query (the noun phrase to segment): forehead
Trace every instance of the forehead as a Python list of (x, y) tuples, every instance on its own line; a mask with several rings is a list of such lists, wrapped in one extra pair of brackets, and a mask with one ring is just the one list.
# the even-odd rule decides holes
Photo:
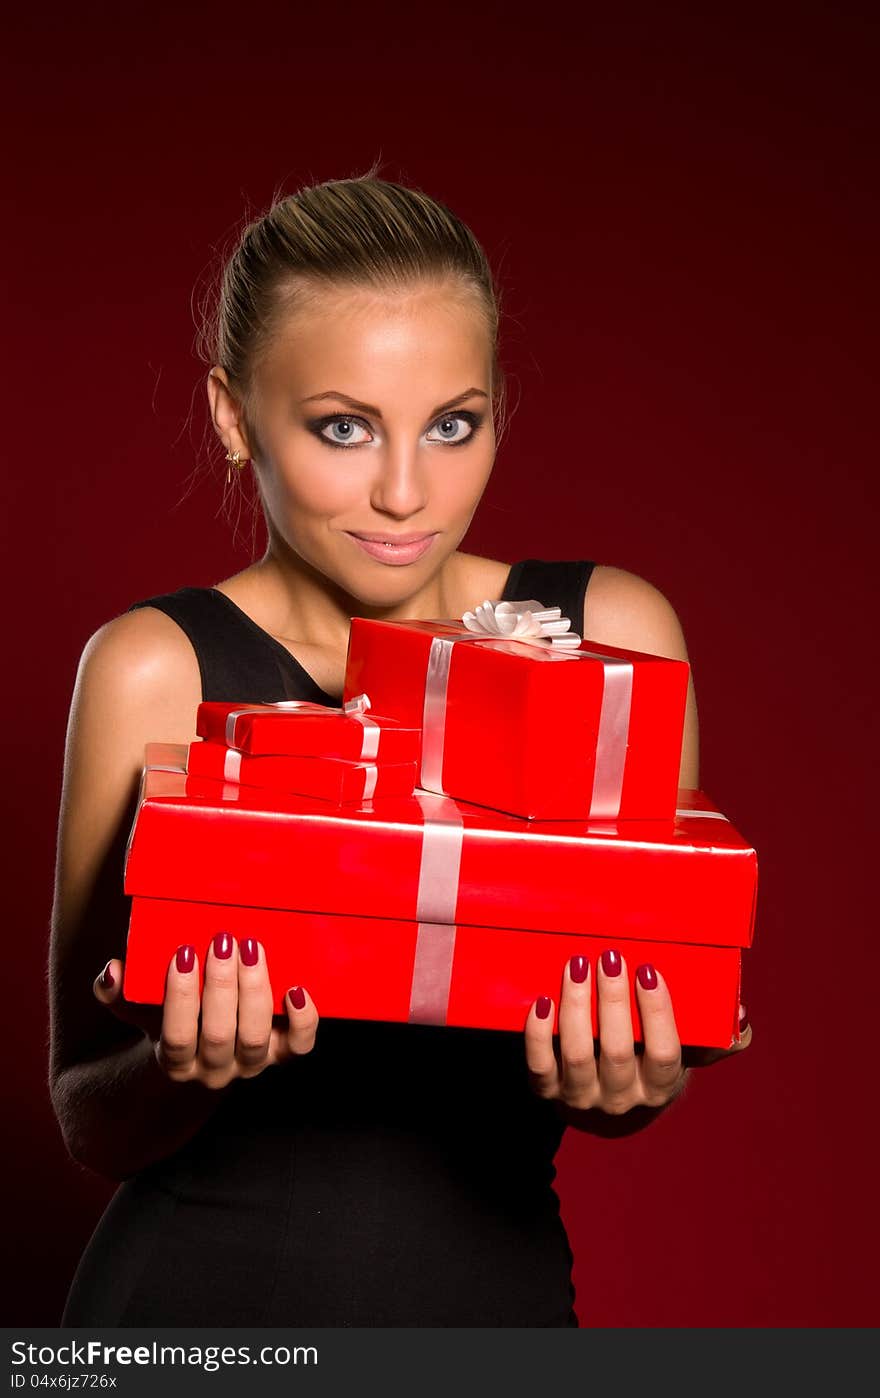
[(281, 317), (262, 359), (257, 375), (266, 389), (293, 379), (304, 394), (334, 388), (368, 400), (371, 382), (375, 393), (405, 381), (415, 387), (423, 380), (430, 396), (436, 397), (438, 382), (450, 380), (450, 396), (461, 391), (465, 381), (479, 385), (490, 374), (490, 350), (484, 313), (477, 296), (460, 286), (420, 286), (388, 293), (360, 288), (311, 291)]

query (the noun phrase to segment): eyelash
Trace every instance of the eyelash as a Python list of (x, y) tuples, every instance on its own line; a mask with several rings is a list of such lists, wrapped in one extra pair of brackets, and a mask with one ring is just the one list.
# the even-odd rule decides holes
[[(363, 419), (352, 414), (335, 414), (307, 423), (308, 427), (319, 440), (333, 449), (350, 451), (364, 443), (345, 444), (333, 441), (323, 435), (323, 430), (332, 423), (340, 421), (352, 422), (367, 426)], [(468, 422), (472, 429), (469, 435), (457, 441), (441, 443), (450, 447), (461, 447), (472, 441), (482, 426), (484, 419), (482, 415), (468, 411), (459, 411), (439, 415), (432, 427), (438, 422), (460, 418)]]

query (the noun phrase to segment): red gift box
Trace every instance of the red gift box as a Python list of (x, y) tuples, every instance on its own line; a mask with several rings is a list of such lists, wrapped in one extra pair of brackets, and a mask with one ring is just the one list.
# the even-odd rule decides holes
[(525, 641), (473, 633), (462, 621), (380, 621), (352, 618), (343, 698), (366, 689), (376, 710), (422, 730), (419, 786), (530, 819), (671, 819), (676, 806), (689, 672), (689, 663), (567, 637), (574, 649), (545, 640)]
[(404, 726), (392, 716), (383, 716), (366, 695), (352, 696), (338, 709), (307, 701), (295, 700), (264, 704), (203, 702), (198, 705), (196, 731), (199, 737), (253, 755), (325, 756), (355, 761), (406, 762), (417, 760), (421, 737), (417, 729)]
[(412, 794), (416, 783), (417, 763), (365, 763), (327, 757), (268, 756), (252, 756), (221, 744), (204, 740), (189, 745), (186, 766), (188, 774), (278, 791), (308, 795), (336, 804), (360, 804), (377, 796), (403, 796)]
[(530, 822), (419, 790), (411, 797), (379, 799), (368, 806), (333, 810), (312, 798), (285, 796), (184, 774), (185, 749), (150, 744), (139, 806), (126, 857), (125, 891), (133, 897), (123, 992), (132, 1002), (161, 1003), (169, 960), (182, 940), (195, 945), (201, 979), (210, 939), (219, 929), (264, 941), (276, 1012), (281, 1014), (288, 985), (306, 984), (321, 1015), (521, 1030), (533, 999), (549, 993), (557, 1004), (565, 960), (577, 952), (594, 960), (607, 946), (619, 949), (629, 968), (634, 1039), (643, 1037), (634, 986), (635, 966), (649, 960), (668, 980), (681, 1042), (726, 1047), (737, 1037), (741, 949), (752, 939), (757, 871), (755, 853), (702, 793), (682, 793), (678, 816), (666, 822)]

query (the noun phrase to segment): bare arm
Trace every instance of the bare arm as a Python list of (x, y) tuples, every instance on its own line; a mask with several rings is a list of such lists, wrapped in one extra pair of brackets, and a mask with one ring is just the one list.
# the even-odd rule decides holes
[(91, 989), (97, 971), (111, 958), (124, 956), (129, 906), (122, 889), (124, 848), (134, 815), (145, 741), (155, 739), (189, 741), (200, 695), (197, 661), (185, 636), (170, 619), (150, 608), (109, 621), (89, 640), (80, 662), (69, 719), (59, 824), (56, 876), (49, 956), (50, 1095), (68, 1151), (79, 1163), (111, 1178), (123, 1178), (182, 1145), (215, 1110), (223, 1095), (196, 1083), (179, 1083), (166, 1076), (157, 1064), (151, 1039), (137, 1026), (118, 1019), (96, 999)]
[[(49, 1085), (51, 1099), (69, 1153), (81, 1164), (112, 1179), (122, 1179), (171, 1154), (190, 1139), (216, 1110), (237, 1077), (251, 1077), (294, 1054), (309, 1052), (314, 1043), (318, 1015), (307, 994), (299, 1005), (286, 998), (288, 1017), (282, 1028), (273, 1027), (272, 996), (264, 950), (255, 942), (256, 959), (241, 960), (236, 942), (223, 959), (208, 950), (202, 994), (195, 963), (179, 968), (171, 957), (162, 1007), (128, 1005), (121, 996), (129, 903), (123, 892), (123, 854), (135, 812), (145, 742), (152, 740), (186, 743), (192, 738), (201, 690), (196, 656), (183, 632), (159, 610), (145, 609), (112, 620), (91, 638), (81, 659), (70, 713), (61, 804), (49, 968), (50, 1050)], [(115, 974), (116, 985), (105, 990), (99, 980), (105, 962)]]

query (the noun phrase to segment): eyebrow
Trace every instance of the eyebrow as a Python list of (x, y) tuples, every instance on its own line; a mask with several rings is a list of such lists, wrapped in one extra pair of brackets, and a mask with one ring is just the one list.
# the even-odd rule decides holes
[[(381, 419), (382, 415), (380, 408), (362, 402), (337, 391), (331, 390), (323, 393), (312, 395), (300, 401), (301, 405), (310, 402), (334, 399), (344, 403), (355, 410), (372, 415)], [(432, 417), (458, 405), (465, 400), (476, 395), (488, 399), (488, 394), (475, 386), (467, 389), (452, 399), (436, 407), (431, 414)]]

